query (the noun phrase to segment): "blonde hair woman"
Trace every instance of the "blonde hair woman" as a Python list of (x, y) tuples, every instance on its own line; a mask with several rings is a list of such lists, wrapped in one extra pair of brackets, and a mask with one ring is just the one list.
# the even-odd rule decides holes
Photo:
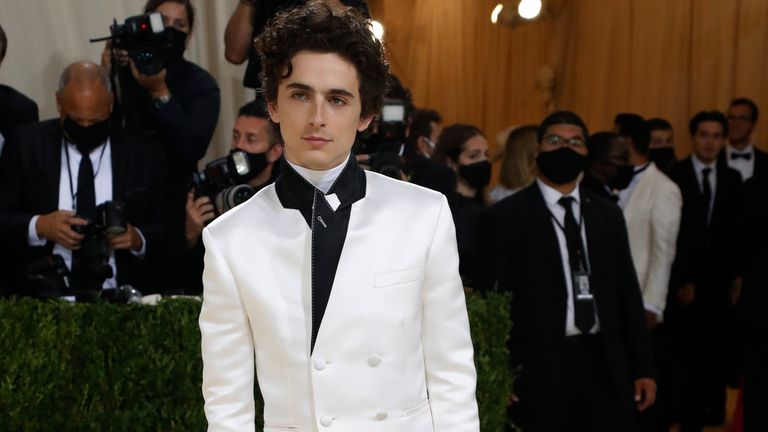
[(499, 182), (491, 191), (489, 197), (493, 204), (513, 194), (533, 181), (537, 175), (536, 162), (536, 157), (538, 153), (537, 128), (533, 125), (525, 125), (517, 128), (510, 132), (505, 143)]

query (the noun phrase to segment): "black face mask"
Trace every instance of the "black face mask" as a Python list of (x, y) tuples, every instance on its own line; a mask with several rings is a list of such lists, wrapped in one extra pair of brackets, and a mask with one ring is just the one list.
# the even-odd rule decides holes
[(585, 169), (587, 159), (585, 155), (582, 155), (571, 149), (566, 147), (562, 147), (553, 151), (540, 152), (536, 159), (540, 172), (549, 180), (556, 184), (563, 184), (568, 183), (576, 179), (581, 172)]
[(181, 31), (173, 27), (165, 27), (164, 32), (168, 42), (166, 49), (166, 60), (171, 63), (179, 61), (183, 56), (186, 46), (186, 40), (189, 35), (188, 33)]
[(466, 165), (460, 165), (458, 175), (462, 178), (472, 187), (476, 189), (479, 189), (489, 184), (491, 175), (491, 163), (487, 160), (481, 161)]
[(654, 162), (656, 166), (657, 166), (663, 170), (670, 166), (676, 159), (674, 148), (668, 147), (662, 147), (660, 148), (653, 148), (649, 150), (649, 156), (650, 160)]
[(65, 116), (62, 125), (62, 130), (66, 138), (71, 142), (76, 145), (79, 151), (84, 155), (88, 154), (94, 149), (106, 141), (109, 135), (110, 129), (110, 120), (108, 119), (98, 122), (86, 127), (79, 124), (70, 118)]
[(249, 181), (261, 174), (268, 165), (269, 164), (266, 153), (252, 153), (237, 149), (231, 149), (229, 159), (230, 168), (234, 174), (240, 181), (245, 182)]
[(615, 176), (611, 179), (608, 185), (611, 188), (617, 190), (622, 190), (627, 188), (635, 175), (635, 171), (633, 166), (627, 165), (619, 165), (616, 172)]

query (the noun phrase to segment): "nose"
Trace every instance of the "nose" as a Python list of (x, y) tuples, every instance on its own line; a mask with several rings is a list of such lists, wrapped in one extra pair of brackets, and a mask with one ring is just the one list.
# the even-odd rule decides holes
[(320, 99), (313, 103), (309, 116), (309, 122), (311, 126), (316, 127), (326, 127), (326, 115), (324, 107), (324, 100)]

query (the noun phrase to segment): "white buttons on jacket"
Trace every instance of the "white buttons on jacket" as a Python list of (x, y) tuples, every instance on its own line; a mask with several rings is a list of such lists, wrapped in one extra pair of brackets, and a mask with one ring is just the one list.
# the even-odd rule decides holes
[(376, 353), (374, 353), (369, 356), (368, 361), (369, 365), (372, 367), (376, 367), (381, 363), (382, 359), (380, 355)]
[(320, 418), (320, 424), (324, 427), (329, 427), (333, 423), (333, 419), (329, 416), (324, 416)]
[(327, 363), (323, 360), (318, 358), (314, 360), (314, 365), (316, 370), (321, 371), (325, 369), (327, 365)]

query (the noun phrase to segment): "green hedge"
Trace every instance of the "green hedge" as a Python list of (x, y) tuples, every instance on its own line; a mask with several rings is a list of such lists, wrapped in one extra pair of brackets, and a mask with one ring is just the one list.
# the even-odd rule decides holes
[[(24, 299), (0, 300), (0, 430), (21, 431), (134, 431), (159, 430), (202, 431), (206, 428), (201, 391), (201, 374), (200, 337), (197, 321), (201, 303), (193, 300), (167, 300), (154, 307), (100, 303), (73, 305), (65, 302)], [(491, 293), (487, 298), (474, 295), (467, 300), (479, 374), (478, 395), (483, 431), (503, 431), (506, 398), (512, 383), (511, 373), (506, 367), (507, 351), (505, 342), (511, 326), (505, 296)]]

